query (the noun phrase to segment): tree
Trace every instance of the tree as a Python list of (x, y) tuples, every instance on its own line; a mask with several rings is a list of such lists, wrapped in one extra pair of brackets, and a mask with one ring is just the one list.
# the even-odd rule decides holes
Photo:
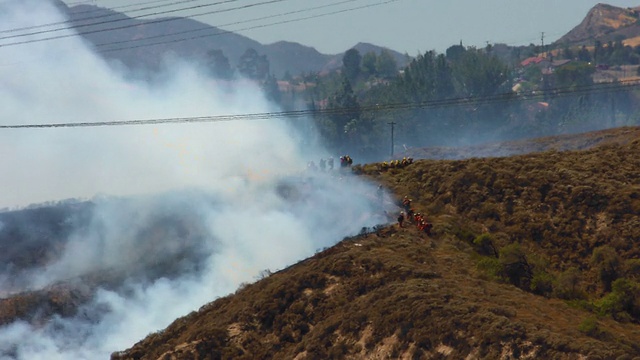
[(465, 52), (458, 62), (454, 63), (454, 71), (460, 93), (465, 96), (470, 96), (479, 97), (495, 95), (501, 93), (507, 92), (512, 87), (508, 84), (509, 76), (509, 70), (506, 64), (502, 63), (496, 56), (490, 55), (476, 49), (472, 49)]
[(577, 57), (579, 61), (585, 62), (589, 62), (592, 60), (591, 55), (591, 54), (586, 47), (586, 46), (583, 45), (579, 51)]
[(365, 74), (369, 75), (370, 76), (376, 75), (376, 70), (377, 56), (375, 52), (368, 52), (363, 56), (362, 61), (362, 68)]
[(232, 70), (228, 59), (220, 49), (215, 49), (207, 52), (208, 61), (208, 65), (211, 72), (214, 77), (221, 79), (230, 79), (233, 75), (233, 70)]
[(591, 263), (597, 269), (599, 277), (603, 284), (605, 291), (610, 291), (612, 283), (617, 279), (622, 268), (622, 262), (615, 249), (605, 245), (595, 249), (592, 256)]
[(596, 40), (594, 45), (593, 60), (598, 63), (605, 61), (605, 55), (603, 47), (601, 41), (597, 40)]
[(360, 74), (361, 68), (361, 56), (358, 50), (353, 48), (345, 52), (342, 60), (343, 62), (343, 70), (345, 75), (350, 82), (354, 82)]
[(556, 88), (575, 88), (589, 86), (593, 84), (592, 74), (595, 72), (595, 66), (582, 62), (571, 62), (555, 70), (556, 84)]
[(329, 99), (327, 108), (330, 114), (327, 118), (328, 122), (325, 126), (330, 131), (326, 133), (329, 137), (330, 143), (337, 148), (341, 150), (347, 146), (346, 141), (350, 132), (357, 128), (361, 113), (360, 105), (347, 77), (343, 75), (343, 79), (340, 87)]
[(391, 52), (385, 49), (381, 51), (380, 55), (377, 58), (375, 68), (376, 66), (376, 72), (379, 76), (387, 78), (394, 77), (397, 73), (397, 67), (398, 69), (397, 63)]
[(277, 80), (273, 74), (267, 77), (262, 85), (263, 90), (267, 99), (277, 104), (280, 104), (282, 99), (282, 95), (279, 89)]
[(503, 247), (499, 252), (499, 258), (498, 260), (502, 267), (501, 274), (505, 280), (514, 285), (521, 288), (528, 288), (533, 275), (531, 267), (523, 250), (517, 242)]
[(460, 59), (465, 51), (466, 50), (462, 44), (462, 40), (459, 45), (454, 45), (447, 48), (445, 54), (446, 54), (446, 58), (450, 61), (456, 61)]
[(249, 79), (256, 80), (264, 80), (269, 73), (269, 68), (270, 66), (268, 61), (266, 55), (259, 55), (255, 49), (249, 48), (245, 52), (239, 59), (238, 69), (239, 73)]
[(568, 59), (573, 60), (575, 56), (573, 52), (573, 51), (569, 45), (564, 45), (564, 46), (562, 50), (562, 56), (564, 59)]

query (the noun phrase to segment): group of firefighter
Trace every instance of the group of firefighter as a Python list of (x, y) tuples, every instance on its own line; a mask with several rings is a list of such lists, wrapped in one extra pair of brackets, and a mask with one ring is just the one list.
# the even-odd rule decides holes
[[(332, 171), (334, 168), (334, 157), (330, 157), (327, 159), (321, 158), (317, 167), (314, 161), (310, 161), (307, 165), (308, 170), (313, 171), (317, 171), (319, 170), (323, 172), (329, 170), (327, 171)], [(340, 168), (344, 168), (351, 167), (353, 163), (353, 159), (348, 155), (344, 155), (340, 157)]]
[(408, 165), (413, 163), (413, 158), (409, 158), (405, 157), (401, 160), (390, 160), (389, 162), (385, 161), (380, 164), (380, 169), (381, 171), (385, 171), (389, 169), (398, 168), (402, 168)]
[(402, 201), (402, 206), (405, 211), (401, 211), (397, 219), (399, 227), (403, 227), (404, 221), (411, 222), (416, 225), (419, 231), (423, 232), (429, 236), (431, 235), (432, 224), (428, 222), (426, 218), (421, 213), (417, 213), (411, 208), (411, 204), (412, 200), (405, 196)]

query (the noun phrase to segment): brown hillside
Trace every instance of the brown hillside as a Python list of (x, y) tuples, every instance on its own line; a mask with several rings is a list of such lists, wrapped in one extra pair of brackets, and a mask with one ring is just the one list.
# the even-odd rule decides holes
[[(419, 160), (408, 166), (381, 171), (378, 164), (356, 167), (354, 171), (386, 184), (395, 194), (412, 196), (416, 210), (427, 214), (435, 228), (430, 238), (411, 225), (385, 227), (369, 234), (342, 241), (338, 245), (205, 306), (123, 352), (113, 354), (113, 359), (325, 359), (329, 358), (478, 359), (630, 359), (640, 356), (640, 269), (639, 222), (640, 204), (640, 137), (627, 139), (581, 151), (555, 151), (501, 158), (478, 158), (454, 161)], [(628, 136), (638, 129), (619, 129), (612, 132)]]
[(415, 159), (456, 160), (477, 157), (501, 157), (549, 151), (583, 150), (596, 146), (610, 144), (626, 144), (640, 137), (640, 128), (634, 127), (624, 127), (577, 134), (570, 134), (513, 141), (491, 143), (466, 147), (440, 147), (412, 148), (398, 155), (394, 158), (411, 157)]
[(577, 45), (588, 44), (592, 45), (595, 40), (606, 42), (620, 36), (624, 39), (634, 37), (640, 35), (640, 27), (638, 24), (638, 12), (639, 8), (622, 8), (604, 4), (597, 4), (588, 13), (584, 20), (577, 26), (557, 41), (558, 44), (573, 44)]

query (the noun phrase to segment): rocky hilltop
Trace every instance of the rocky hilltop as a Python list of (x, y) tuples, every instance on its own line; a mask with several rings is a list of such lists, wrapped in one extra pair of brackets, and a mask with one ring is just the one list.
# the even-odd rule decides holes
[(622, 8), (604, 4), (598, 4), (590, 10), (582, 22), (565, 35), (555, 42), (558, 44), (583, 45), (593, 45), (594, 41), (598, 40), (603, 43), (620, 39), (631, 39), (640, 36), (640, 30), (639, 15), (640, 7), (630, 8)]

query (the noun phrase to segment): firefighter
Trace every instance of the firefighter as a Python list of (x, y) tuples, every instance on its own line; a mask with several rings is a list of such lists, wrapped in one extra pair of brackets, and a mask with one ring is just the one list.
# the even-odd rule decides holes
[(399, 227), (401, 228), (403, 227), (404, 217), (404, 212), (400, 212), (400, 213), (397, 219)]
[(420, 214), (419, 212), (414, 215), (414, 219), (416, 224), (420, 224), (420, 223), (423, 219), (421, 213)]
[(423, 231), (428, 235), (426, 236), (431, 236), (431, 230), (434, 224), (426, 222)]
[(407, 197), (409, 196), (406, 196), (403, 198), (402, 205), (407, 213), (411, 208), (411, 204), (412, 200)]

